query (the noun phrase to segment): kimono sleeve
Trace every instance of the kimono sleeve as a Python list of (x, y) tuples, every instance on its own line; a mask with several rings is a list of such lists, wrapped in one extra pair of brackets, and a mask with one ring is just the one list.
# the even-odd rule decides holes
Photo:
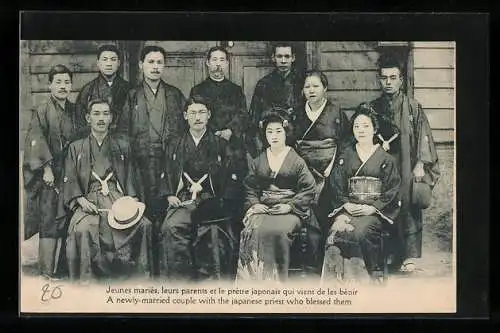
[(250, 106), (249, 114), (253, 123), (254, 124), (258, 124), (259, 121), (264, 108), (264, 86), (261, 81), (259, 81), (256, 86), (252, 98)]
[(351, 143), (352, 139), (352, 125), (345, 112), (341, 109), (339, 109), (340, 116), (339, 137), (339, 147), (340, 151), (342, 151), (344, 147)]
[(255, 159), (251, 164), (248, 173), (243, 182), (245, 192), (245, 196), (244, 209), (246, 211), (252, 206), (260, 203), (260, 194), (261, 190), (257, 173), (257, 164), (259, 159)]
[(372, 205), (379, 211), (386, 215), (391, 215), (389, 211), (391, 211), (395, 209), (397, 201), (399, 200), (399, 189), (401, 184), (401, 180), (399, 170), (398, 171), (396, 160), (392, 157), (387, 159), (381, 164), (382, 182), (382, 193), (379, 199), (375, 201)]
[(417, 159), (423, 162), (426, 175), (423, 180), (431, 186), (434, 186), (438, 180), (440, 175), (438, 157), (430, 125), (424, 111), (419, 103), (417, 103), (416, 108), (417, 117), (416, 121)]
[(61, 185), (63, 205), (70, 210), (74, 210), (77, 204), (75, 200), (80, 197), (85, 196), (85, 192), (80, 183), (79, 178), (77, 165), (79, 152), (75, 144), (71, 144), (66, 155), (64, 169), (63, 183)]
[(296, 193), (292, 199), (288, 204), (292, 207), (292, 211), (302, 218), (304, 218), (308, 213), (315, 195), (315, 180), (312, 174), (304, 161), (301, 158), (296, 165), (297, 184), (295, 188), (296, 189)]
[(174, 165), (176, 162), (173, 157), (175, 149), (178, 143), (179, 139), (175, 139), (168, 144), (166, 148), (163, 169), (161, 170), (163, 177), (160, 177), (159, 186), (159, 192), (158, 196), (166, 198), (166, 197), (175, 195), (176, 190), (174, 187), (175, 182), (174, 181), (175, 174), (176, 174)]
[(134, 163), (132, 155), (131, 148), (127, 146), (127, 153), (125, 162), (126, 164), (126, 190), (128, 195), (134, 197), (138, 197), (138, 190), (136, 182), (137, 177), (136, 176), (136, 168), (134, 167)]
[(237, 94), (236, 98), (238, 102), (235, 106), (235, 110), (232, 111), (233, 115), (232, 119), (229, 123), (228, 126), (233, 132), (238, 137), (242, 135), (248, 128), (251, 120), (246, 109), (246, 99), (244, 94), (241, 88), (239, 88)]
[[(174, 93), (175, 99), (175, 110), (168, 110), (168, 112), (172, 112), (174, 113), (172, 117), (173, 121), (167, 124), (168, 127), (166, 141), (167, 143), (173, 139), (174, 137), (179, 136), (187, 129), (186, 125), (186, 121), (183, 116), (184, 108), (186, 104), (186, 100), (182, 92), (176, 88)], [(168, 97), (167, 99), (167, 106), (168, 104)]]
[(227, 199), (233, 199), (240, 198), (242, 194), (242, 184), (248, 172), (248, 162), (243, 150), (232, 147), (222, 139), (220, 142), (222, 153), (224, 157), (224, 164), (225, 172), (222, 173), (226, 179), (226, 183), (224, 187), (224, 197)]
[(134, 97), (133, 93), (129, 91), (129, 92), (126, 96), (120, 116), (116, 118), (116, 120), (114, 123), (114, 130), (118, 135), (122, 135), (130, 138), (130, 132), (131, 116), (135, 104), (134, 101)]
[(328, 203), (327, 211), (329, 212), (341, 209), (344, 204), (349, 202), (348, 191), (348, 177), (345, 170), (346, 159), (347, 155), (341, 155), (335, 162), (332, 172), (329, 177), (328, 188), (326, 192), (332, 197), (327, 200), (323, 200)]
[(90, 90), (90, 82), (83, 87), (82, 88), (80, 92), (79, 92), (75, 101), (75, 111), (77, 120), (79, 124), (86, 124), (86, 121), (85, 116), (87, 112), (87, 108), (89, 100)]
[(53, 158), (47, 138), (49, 130), (49, 125), (46, 116), (46, 109), (42, 107), (37, 110), (33, 111), (32, 117), (26, 139), (26, 148), (24, 154), (24, 163), (33, 171), (38, 169), (44, 166), (52, 160)]

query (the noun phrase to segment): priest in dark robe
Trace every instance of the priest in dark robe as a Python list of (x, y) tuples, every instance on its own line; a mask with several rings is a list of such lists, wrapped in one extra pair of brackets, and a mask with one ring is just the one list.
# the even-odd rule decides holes
[[(160, 274), (170, 279), (195, 279), (220, 278), (229, 280), (234, 279), (237, 250), (237, 239), (234, 228), (234, 208), (243, 194), (242, 181), (247, 171), (247, 164), (245, 156), (240, 150), (233, 150), (227, 141), (213, 133), (207, 125), (213, 113), (207, 108), (208, 102), (203, 96), (195, 95), (188, 100), (184, 115), (190, 128), (167, 146), (167, 160), (162, 192), (169, 205), (166, 217), (161, 227), (161, 253)], [(214, 230), (210, 225), (196, 224), (207, 220), (228, 217), (232, 217), (229, 223), (219, 223)], [(213, 235), (213, 229), (218, 235)]]
[(161, 78), (165, 68), (166, 53), (164, 49), (158, 46), (145, 46), (141, 53), (139, 66), (143, 73), (143, 81), (135, 88), (129, 91), (123, 111), (130, 119), (128, 126), (130, 139), (135, 163), (135, 167), (138, 171), (138, 190), (142, 201), (146, 203), (146, 214), (156, 225), (163, 220), (167, 205), (165, 201), (161, 199), (159, 184), (164, 176), (162, 167), (165, 163), (164, 153), (171, 139), (176, 137), (184, 132), (185, 124), (183, 117), (183, 110), (185, 103), (185, 98), (179, 89), (165, 82)]
[(64, 158), (69, 144), (74, 140), (80, 137), (85, 125), (79, 122), (76, 116), (74, 104), (67, 99), (72, 85), (72, 72), (63, 65), (57, 65), (50, 69), (48, 76), (51, 94), (49, 98), (32, 112), (32, 117), (25, 141), (23, 167), (23, 178), (26, 191), (27, 209), (25, 216), (25, 240), (39, 232), (39, 261), (40, 273), (47, 277), (53, 277), (55, 268), (57, 239), (63, 236), (64, 223), (56, 223), (57, 204), (64, 166)]
[[(296, 108), (303, 105), (302, 89), (304, 80), (302, 74), (298, 72), (294, 65), (295, 59), (295, 50), (293, 45), (289, 43), (278, 43), (273, 45), (272, 60), (276, 68), (270, 73), (259, 80), (256, 85), (252, 98), (249, 112), (253, 123), (257, 126), (264, 113), (274, 107), (281, 107), (290, 111), (290, 114)], [(259, 142), (259, 149), (262, 150), (262, 144)]]
[(393, 233), (395, 237), (392, 244), (395, 248), (391, 267), (396, 269), (401, 268), (402, 271), (412, 271), (417, 267), (414, 259), (422, 257), (422, 239), (423, 217), (422, 207), (412, 201), (412, 183), (417, 182), (425, 184), (432, 190), (439, 178), (440, 174), (438, 159), (430, 125), (420, 103), (409, 97), (402, 91), (403, 79), (401, 64), (395, 59), (391, 57), (381, 57), (379, 65), (379, 80), (383, 90), (382, 96), (371, 102), (371, 105), (380, 118), (381, 126), (380, 137), (382, 144), (387, 151), (396, 158), (401, 175), (401, 187), (400, 191), (402, 203), (397, 232)]
[(225, 48), (218, 46), (211, 48), (208, 52), (206, 61), (209, 77), (205, 80), (191, 89), (190, 96), (198, 95), (206, 98), (210, 100), (208, 108), (212, 111), (208, 126), (215, 134), (229, 142), (234, 148), (244, 149), (252, 156), (256, 156), (254, 141), (254, 137), (255, 131), (252, 131), (251, 122), (246, 105), (246, 99), (241, 86), (232, 82), (225, 77), (229, 64), (229, 53)]
[(78, 95), (76, 102), (77, 113), (81, 122), (85, 123), (85, 116), (87, 112), (88, 103), (92, 100), (99, 99), (108, 99), (114, 114), (114, 120), (111, 129), (121, 133), (128, 134), (128, 114), (121, 114), (127, 94), (131, 87), (129, 83), (118, 74), (122, 58), (121, 53), (115, 45), (110, 45), (106, 44), (99, 47), (97, 54), (97, 66), (99, 70), (98, 76), (83, 86)]
[[(144, 211), (144, 205), (132, 198), (136, 197), (134, 170), (130, 148), (127, 140), (109, 133), (109, 127), (112, 121), (112, 112), (107, 100), (97, 100), (89, 102), (87, 120), (91, 128), (91, 133), (86, 137), (70, 144), (66, 158), (61, 199), (59, 209), (59, 217), (68, 214), (70, 218), (66, 243), (66, 250), (70, 279), (75, 281), (90, 282), (96, 279), (130, 275), (134, 277), (149, 278), (152, 272), (152, 223), (142, 215)], [(129, 220), (123, 218), (121, 226), (116, 222), (123, 212), (116, 212), (112, 210), (116, 201), (123, 198), (127, 199), (124, 209), (134, 209)]]
[(367, 274), (376, 284), (384, 281), (384, 254), (381, 247), (381, 231), (397, 223), (397, 217), (400, 211), (399, 189), (401, 181), (395, 158), (388, 153), (374, 140), (379, 128), (377, 117), (368, 106), (360, 106), (352, 118), (355, 141), (345, 147), (336, 160), (329, 181), (330, 193), (329, 200), (325, 201), (326, 207), (330, 212), (329, 216), (330, 220), (322, 276), (322, 280), (345, 280), (345, 259), (358, 258), (363, 259)]

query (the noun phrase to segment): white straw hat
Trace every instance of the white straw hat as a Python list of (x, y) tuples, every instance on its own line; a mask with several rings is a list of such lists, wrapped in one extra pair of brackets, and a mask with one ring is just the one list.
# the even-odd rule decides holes
[(142, 217), (145, 209), (145, 204), (129, 196), (125, 196), (116, 200), (113, 204), (111, 208), (108, 213), (108, 223), (111, 227), (115, 229), (122, 230), (129, 228), (138, 223)]

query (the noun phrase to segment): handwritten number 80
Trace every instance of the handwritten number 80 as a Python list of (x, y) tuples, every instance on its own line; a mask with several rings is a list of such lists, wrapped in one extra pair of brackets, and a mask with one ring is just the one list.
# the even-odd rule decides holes
[(42, 302), (47, 302), (51, 300), (52, 299), (57, 299), (61, 298), (62, 294), (62, 290), (60, 286), (56, 286), (51, 289), (50, 288), (49, 284), (45, 284), (42, 288), (42, 292), (41, 299)]

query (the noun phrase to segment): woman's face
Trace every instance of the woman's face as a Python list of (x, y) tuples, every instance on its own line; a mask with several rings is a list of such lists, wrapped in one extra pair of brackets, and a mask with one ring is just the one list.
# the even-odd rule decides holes
[(304, 95), (309, 102), (315, 102), (322, 101), (326, 95), (327, 87), (323, 86), (321, 80), (318, 76), (314, 75), (306, 78), (304, 84), (303, 91)]
[(353, 126), (353, 132), (355, 137), (358, 142), (362, 143), (369, 142), (373, 143), (373, 139), (375, 132), (371, 118), (365, 115), (359, 115), (354, 119)]
[(286, 142), (286, 133), (284, 128), (282, 124), (277, 122), (275, 123), (269, 123), (266, 128), (266, 137), (267, 141), (271, 147), (272, 148), (280, 148), (285, 146)]

